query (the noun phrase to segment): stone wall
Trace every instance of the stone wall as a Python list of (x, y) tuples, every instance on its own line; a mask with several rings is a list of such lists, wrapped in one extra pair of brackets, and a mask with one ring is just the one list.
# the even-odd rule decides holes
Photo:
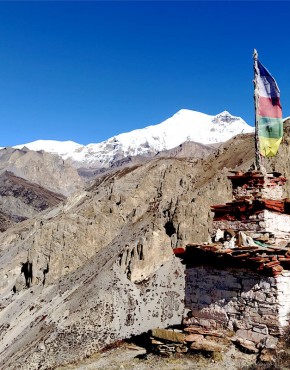
[(290, 272), (285, 272), (278, 278), (262, 276), (256, 273), (243, 269), (233, 269), (221, 270), (214, 268), (197, 266), (199, 267), (191, 267), (186, 269), (186, 280), (185, 293), (186, 307), (191, 310), (196, 321), (196, 323), (213, 328), (220, 327), (224, 327), (235, 332), (235, 336), (254, 342), (256, 345), (268, 342), (275, 343), (282, 332), (284, 327), (288, 324), (290, 308)]
[(282, 185), (280, 184), (270, 184), (268, 180), (264, 186), (264, 187), (257, 188), (255, 187), (246, 188), (244, 187), (238, 187), (234, 189), (233, 190), (233, 194), (234, 198), (247, 197), (256, 197), (256, 196), (258, 192), (260, 196), (265, 199), (282, 199), (284, 194), (284, 190)]
[(279, 239), (289, 240), (290, 226), (290, 215), (277, 213), (266, 210), (250, 215), (248, 220), (232, 220), (228, 220), (214, 221), (213, 226), (214, 230), (221, 229), (231, 229), (235, 231), (256, 232), (267, 232), (275, 234), (275, 237)]

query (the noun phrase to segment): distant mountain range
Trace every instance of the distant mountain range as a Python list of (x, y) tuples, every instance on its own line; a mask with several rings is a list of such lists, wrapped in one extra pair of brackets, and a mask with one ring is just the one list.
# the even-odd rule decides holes
[(115, 162), (121, 161), (125, 158), (139, 156), (151, 157), (160, 152), (174, 148), (185, 142), (190, 141), (203, 144), (213, 144), (226, 141), (237, 134), (254, 132), (254, 128), (247, 124), (242, 118), (234, 116), (226, 111), (214, 116), (186, 109), (182, 109), (171, 117), (156, 125), (149, 126), (143, 129), (138, 129), (127, 133), (123, 133), (102, 142), (94, 144), (83, 145), (70, 141), (63, 142), (50, 140), (39, 140), (29, 143), (15, 146), (15, 148), (21, 148), (26, 147), (31, 150), (38, 151), (42, 150), (46, 152), (55, 153), (59, 155), (64, 159), (70, 159), (77, 168), (85, 167), (98, 168), (109, 168), (113, 166)]

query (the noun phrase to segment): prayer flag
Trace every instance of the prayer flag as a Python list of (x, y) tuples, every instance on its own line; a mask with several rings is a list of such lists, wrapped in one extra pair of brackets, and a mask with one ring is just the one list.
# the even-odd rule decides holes
[(275, 156), (277, 152), (282, 139), (283, 133), (282, 109), (280, 101), (280, 91), (276, 82), (267, 69), (256, 59), (254, 67), (255, 71), (255, 87), (256, 109), (256, 127), (259, 144), (259, 150), (260, 154), (266, 157)]

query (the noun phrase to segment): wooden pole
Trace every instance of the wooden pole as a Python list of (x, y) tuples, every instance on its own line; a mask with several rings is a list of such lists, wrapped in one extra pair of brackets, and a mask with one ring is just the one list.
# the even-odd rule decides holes
[(259, 144), (258, 125), (258, 120), (257, 116), (258, 108), (258, 93), (257, 89), (258, 89), (257, 85), (258, 65), (258, 54), (256, 49), (254, 49), (253, 57), (254, 61), (254, 82), (253, 80), (254, 86), (254, 96), (255, 116), (255, 164), (256, 170), (261, 170), (261, 160), (259, 148)]

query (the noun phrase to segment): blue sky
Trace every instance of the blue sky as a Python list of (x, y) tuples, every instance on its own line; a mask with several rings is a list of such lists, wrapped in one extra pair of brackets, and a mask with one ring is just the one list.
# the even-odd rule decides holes
[(260, 60), (275, 78), (280, 88), (284, 117), (290, 116), (290, 57), (289, 24), (290, 2), (286, 1), (168, 1), (121, 1), (107, 2), (47, 1), (0, 2), (0, 123), (1, 127), (0, 146), (11, 146), (40, 139), (71, 140), (84, 144), (99, 142), (117, 134), (161, 122), (183, 108), (190, 109), (214, 115), (224, 110), (242, 117), (251, 125), (254, 121), (252, 52), (255, 47), (258, 51)]

